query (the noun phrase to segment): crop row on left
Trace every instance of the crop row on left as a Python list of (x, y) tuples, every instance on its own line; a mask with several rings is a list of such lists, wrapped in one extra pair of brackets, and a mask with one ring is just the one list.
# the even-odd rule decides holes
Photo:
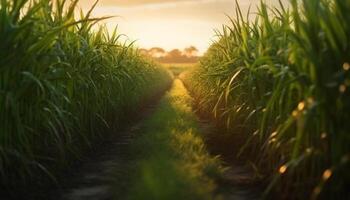
[(26, 183), (34, 177), (43, 176), (53, 177), (56, 171), (64, 167), (97, 139), (104, 137), (115, 127), (119, 127), (123, 120), (132, 115), (132, 111), (136, 109), (143, 103), (162, 90), (170, 83), (170, 77), (168, 73), (156, 64), (141, 56), (138, 51), (131, 45), (126, 45), (120, 42), (120, 36), (116, 30), (111, 34), (104, 25), (96, 25), (103, 19), (91, 18), (91, 12), (77, 14), (77, 0), (68, 3), (63, 0), (14, 0), (2, 0), (0, 4), (0, 94), (0, 169), (1, 185), (11, 185), (15, 183)]

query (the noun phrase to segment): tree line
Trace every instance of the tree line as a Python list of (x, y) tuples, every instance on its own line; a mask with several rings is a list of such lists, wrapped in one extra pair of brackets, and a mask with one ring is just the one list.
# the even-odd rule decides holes
[(197, 62), (199, 58), (198, 54), (198, 50), (195, 46), (191, 46), (189, 47), (182, 49), (184, 50), (177, 49), (173, 49), (169, 51), (164, 50), (163, 48), (157, 47), (153, 47), (149, 49), (142, 48), (140, 51), (143, 54), (151, 57), (163, 63), (192, 63)]

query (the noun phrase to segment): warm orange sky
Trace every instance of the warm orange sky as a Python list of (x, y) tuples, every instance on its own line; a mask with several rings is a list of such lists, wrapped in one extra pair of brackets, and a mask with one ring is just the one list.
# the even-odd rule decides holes
[[(104, 16), (109, 15), (120, 16), (107, 21), (108, 27), (113, 27), (118, 25), (120, 33), (126, 34), (132, 40), (137, 40), (137, 46), (145, 48), (157, 46), (169, 50), (175, 48), (183, 49), (188, 46), (193, 45), (197, 47), (202, 53), (207, 49), (213, 39), (215, 39), (213, 30), (219, 28), (228, 21), (225, 13), (232, 16), (234, 12), (235, 0), (100, 0), (94, 12), (94, 16)], [(247, 10), (250, 4), (254, 8), (261, 0), (237, 0), (243, 10)], [(80, 0), (80, 4), (84, 10), (88, 9), (94, 2), (94, 0)], [(279, 0), (265, 0), (270, 4), (276, 4)]]

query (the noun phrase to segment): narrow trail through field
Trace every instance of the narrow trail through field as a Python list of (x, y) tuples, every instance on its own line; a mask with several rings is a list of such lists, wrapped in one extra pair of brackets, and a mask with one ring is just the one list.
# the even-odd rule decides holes
[(142, 119), (129, 129), (118, 134), (101, 149), (97, 151), (82, 163), (78, 170), (71, 175), (67, 176), (60, 189), (52, 194), (53, 199), (82, 200), (99, 199), (103, 200), (112, 199), (231, 199), (258, 199), (260, 193), (256, 186), (249, 184), (253, 174), (244, 167), (239, 165), (229, 168), (223, 167), (223, 159), (210, 154), (203, 136), (216, 130), (208, 121), (198, 120), (192, 109), (192, 100), (187, 91), (180, 80), (176, 78), (171, 89), (161, 98), (160, 102), (149, 105), (142, 114)]
[[(153, 113), (157, 105), (157, 101), (154, 104), (148, 105), (139, 114), (140, 120), (130, 128), (123, 131), (117, 134), (107, 142), (103, 143), (103, 147), (99, 148), (91, 155), (83, 159), (78, 169), (73, 169), (73, 172), (67, 176), (61, 185), (61, 188), (51, 194), (52, 200), (99, 200), (116, 199), (114, 195), (116, 191), (121, 192), (125, 191), (128, 186), (128, 179), (131, 175), (134, 164), (134, 160), (131, 159), (130, 148), (133, 142), (137, 132), (143, 122), (144, 119)], [(125, 179), (121, 180), (115, 178), (123, 176)], [(115, 185), (119, 185), (116, 188)]]

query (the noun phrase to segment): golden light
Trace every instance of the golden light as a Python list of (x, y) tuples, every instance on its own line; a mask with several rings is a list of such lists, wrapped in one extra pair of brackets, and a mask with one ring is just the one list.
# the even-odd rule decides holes
[(258, 135), (259, 131), (260, 130), (258, 130), (254, 132), (253, 135), (254, 136)]
[(273, 132), (270, 136), (271, 138), (275, 137), (278, 133), (276, 130), (275, 132)]
[(278, 140), (275, 138), (271, 138), (273, 139), (269, 140), (269, 143), (274, 143)]
[(346, 62), (343, 64), (343, 68), (346, 72), (347, 71), (350, 69), (350, 64)]
[(339, 86), (339, 92), (344, 93), (346, 90), (346, 86), (343, 84)]
[(297, 110), (294, 110), (292, 113), (293, 118), (294, 117), (297, 117), (299, 113)]
[(325, 139), (327, 137), (327, 133), (322, 133), (321, 135), (321, 139)]
[(282, 174), (284, 174), (286, 172), (287, 168), (287, 166), (286, 165), (282, 165), (279, 169), (279, 173)]
[(325, 170), (322, 176), (322, 177), (324, 181), (328, 180), (331, 176), (332, 175), (332, 171), (330, 169), (326, 169), (328, 170)]
[[(214, 29), (220, 29), (222, 25), (230, 22), (226, 14), (233, 17), (234, 11), (235, 1), (225, 0), (137, 0), (130, 1), (122, 0), (100, 0), (92, 13), (92, 17), (113, 16), (117, 16), (105, 21), (109, 30), (113, 30), (117, 25), (119, 33), (127, 35), (129, 38), (124, 39), (131, 41), (136, 41), (136, 45), (142, 48), (160, 47), (168, 51), (176, 48), (181, 50), (189, 46), (194, 46), (199, 50), (199, 54), (203, 54), (211, 44), (213, 40), (216, 40)], [(259, 4), (259, 1), (250, 2), (246, 0), (237, 0), (244, 14), (250, 7), (253, 14), (256, 10), (255, 5)], [(87, 0), (80, 0), (79, 4), (86, 13), (95, 1)], [(279, 0), (272, 0), (267, 4), (278, 6)], [(282, 1), (287, 2), (287, 0)]]
[(305, 103), (303, 101), (299, 103), (298, 106), (298, 110), (301, 111), (305, 108)]

